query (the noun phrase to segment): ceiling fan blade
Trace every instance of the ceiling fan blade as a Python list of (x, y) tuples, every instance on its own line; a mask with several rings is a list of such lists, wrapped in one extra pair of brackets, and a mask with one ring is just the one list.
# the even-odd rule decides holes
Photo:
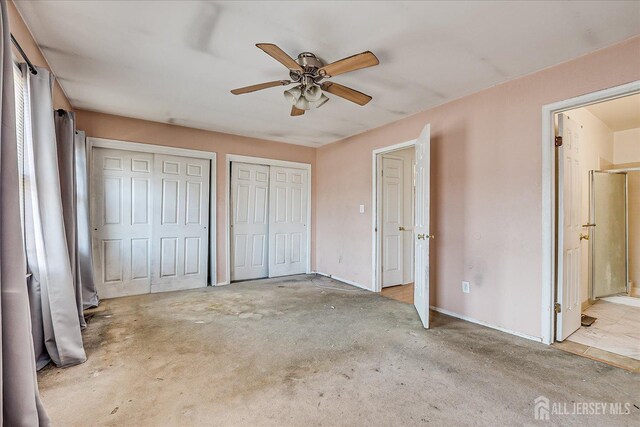
[(360, 69), (378, 65), (379, 61), (373, 53), (369, 51), (364, 52), (348, 57), (332, 63), (320, 68), (320, 73), (325, 73), (327, 77), (335, 76)]
[(296, 108), (297, 107), (293, 106), (292, 105), (291, 116), (300, 116), (304, 114), (305, 112), (305, 110)]
[(325, 91), (348, 100), (362, 106), (367, 104), (373, 98), (363, 93), (345, 86), (332, 82), (324, 82), (320, 88)]
[(235, 95), (248, 93), (273, 87), (278, 86), (283, 86), (293, 83), (288, 80), (278, 80), (249, 86), (235, 89), (230, 92)]
[(292, 58), (281, 49), (274, 44), (266, 43), (257, 43), (256, 46), (291, 70), (303, 71), (303, 68)]

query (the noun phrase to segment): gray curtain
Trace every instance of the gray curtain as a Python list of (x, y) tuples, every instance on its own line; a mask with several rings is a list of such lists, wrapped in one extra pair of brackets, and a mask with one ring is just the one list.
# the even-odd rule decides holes
[(75, 288), (74, 292), (79, 323), (82, 328), (87, 327), (83, 314), (82, 291), (81, 285), (77, 275), (77, 256), (76, 211), (75, 164), (75, 114), (62, 110), (57, 110), (54, 117), (60, 186), (62, 209), (68, 254)]
[(89, 195), (88, 154), (85, 135), (85, 131), (75, 131), (75, 171), (76, 193), (76, 212), (77, 216), (76, 227), (76, 238), (77, 242), (76, 255), (77, 264), (76, 269), (76, 280), (78, 283), (77, 287), (81, 288), (82, 300), (84, 309), (98, 306), (99, 302), (93, 275), (93, 265), (90, 222)]
[(39, 398), (36, 376), (27, 291), (26, 268), (19, 203), (19, 189), (13, 73), (7, 10), (5, 0), (0, 0), (0, 16), (1, 34), (0, 46), (2, 63), (0, 81), (0, 94), (2, 98), (0, 114), (1, 125), (0, 130), (0, 337), (0, 425), (13, 426), (28, 426), (49, 425), (49, 420)]
[(59, 163), (52, 100), (53, 77), (47, 69), (36, 67), (38, 74), (27, 73), (27, 93), (25, 105), (25, 220), (28, 270), (32, 275), (29, 282), (29, 289), (36, 365), (39, 370), (51, 360), (58, 366), (71, 366), (85, 361), (86, 357), (82, 342), (80, 318), (76, 296), (76, 287), (73, 275), (75, 260), (70, 258), (65, 225), (65, 209), (63, 203), (63, 189), (71, 185), (65, 172), (61, 175), (60, 164), (64, 171), (67, 166), (65, 161)]

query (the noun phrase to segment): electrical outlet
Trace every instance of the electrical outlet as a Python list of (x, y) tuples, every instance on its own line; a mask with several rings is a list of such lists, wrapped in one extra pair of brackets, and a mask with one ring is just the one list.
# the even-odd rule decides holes
[(359, 213), (363, 214), (365, 211), (365, 206), (366, 205), (362, 204), (360, 205), (359, 206)]
[(470, 293), (470, 282), (468, 281), (462, 281), (462, 289), (463, 293)]

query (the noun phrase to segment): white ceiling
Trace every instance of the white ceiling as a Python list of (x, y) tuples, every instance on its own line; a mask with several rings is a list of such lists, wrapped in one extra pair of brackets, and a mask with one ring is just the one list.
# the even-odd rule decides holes
[(640, 128), (640, 94), (624, 97), (596, 104), (586, 107), (589, 111), (603, 122), (614, 132), (637, 128)]
[[(602, 48), (640, 33), (640, 2), (396, 2), (368, 1), (346, 2), (310, 2), (65, 1), (17, 1), (17, 7), (36, 38), (74, 107), (102, 112), (305, 145), (318, 146), (374, 128), (471, 93)], [(287, 77), (287, 69), (254, 46), (257, 42), (273, 42), (294, 57), (301, 51), (311, 51), (328, 62), (371, 49), (382, 63), (378, 66), (335, 77), (335, 81), (371, 95), (374, 99), (364, 108), (335, 96), (324, 106), (301, 117), (290, 117), (282, 86), (236, 97), (228, 92), (233, 88)]]

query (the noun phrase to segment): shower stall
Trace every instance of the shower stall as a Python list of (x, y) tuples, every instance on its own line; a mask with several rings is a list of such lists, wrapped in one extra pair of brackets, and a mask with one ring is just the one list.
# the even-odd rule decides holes
[(629, 260), (628, 233), (629, 229), (628, 212), (628, 189), (627, 170), (619, 170), (603, 171), (591, 170), (590, 175), (590, 202), (589, 223), (584, 225), (589, 231), (590, 250), (589, 261), (590, 272), (589, 277), (590, 300), (614, 295), (629, 294)]

